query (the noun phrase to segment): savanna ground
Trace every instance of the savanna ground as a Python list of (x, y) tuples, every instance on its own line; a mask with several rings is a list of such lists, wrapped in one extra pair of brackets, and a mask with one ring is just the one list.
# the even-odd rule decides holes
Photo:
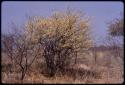
[[(122, 57), (114, 57), (115, 54), (110, 52), (112, 51), (107, 49), (105, 50), (98, 50), (97, 49), (96, 54), (91, 51), (88, 52), (88, 54), (86, 54), (83, 56), (82, 57), (80, 53), (78, 56), (77, 61), (78, 63), (70, 69), (67, 69), (66, 73), (65, 73), (61, 75), (57, 74), (53, 77), (48, 77), (46, 76), (46, 72), (43, 70), (45, 67), (41, 58), (42, 57), (37, 58), (37, 59), (33, 64), (31, 68), (30, 68), (26, 74), (26, 75), (23, 81), (19, 81), (21, 80), (19, 78), (20, 74), (19, 72), (9, 71), (12, 70), (9, 59), (7, 58), (5, 54), (2, 54), (2, 83), (38, 83), (68, 83), (72, 84), (76, 83), (89, 84), (89, 83), (91, 84), (96, 83), (94, 84), (101, 83), (105, 83), (103, 84), (110, 83), (123, 83), (124, 78), (123, 67), (123, 50), (124, 49), (120, 50), (120, 54), (122, 54)], [(18, 69), (17, 67), (16, 69)]]

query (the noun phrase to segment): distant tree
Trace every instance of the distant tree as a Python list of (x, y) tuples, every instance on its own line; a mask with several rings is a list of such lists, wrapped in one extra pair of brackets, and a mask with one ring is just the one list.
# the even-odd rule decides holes
[(123, 60), (123, 47), (124, 41), (123, 43), (124, 31), (124, 20), (122, 15), (120, 18), (116, 18), (113, 22), (109, 23), (108, 29), (108, 33), (109, 33), (106, 38), (107, 38), (105, 41), (105, 46), (109, 47), (110, 49), (111, 54), (116, 58), (117, 58), (121, 57)]
[(33, 37), (32, 38), (32, 43), (40, 43), (42, 47), (43, 52), (43, 56), (45, 60), (47, 68), (47, 70), (50, 75), (50, 76), (54, 76), (57, 71), (61, 71), (63, 70), (70, 65), (71, 65), (71, 61), (73, 64), (73, 59), (76, 64), (77, 54), (81, 52), (83, 53), (89, 49), (92, 45), (92, 40), (90, 36), (89, 23), (89, 22), (88, 18), (86, 18), (79, 13), (74, 11), (68, 10), (65, 12), (55, 12), (52, 16), (47, 18), (41, 17), (31, 17), (27, 23), (26, 26), (27, 34), (27, 38)]
[(124, 20), (122, 16), (121, 18), (117, 18), (112, 22), (110, 23), (108, 28), (110, 29), (108, 30), (110, 35), (113, 36), (124, 36), (124, 29), (123, 31), (124, 27), (123, 28), (124, 24)]

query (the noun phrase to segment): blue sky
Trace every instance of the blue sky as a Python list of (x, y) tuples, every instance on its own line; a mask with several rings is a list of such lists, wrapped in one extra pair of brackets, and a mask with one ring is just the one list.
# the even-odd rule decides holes
[(6, 33), (10, 28), (11, 26), (11, 22), (13, 22), (18, 26), (19, 26), (23, 25), (26, 21), (26, 16), (47, 16), (51, 15), (53, 11), (65, 11), (69, 6), (72, 9), (84, 12), (86, 13), (86, 15), (91, 17), (91, 23), (92, 33), (92, 37), (95, 39), (96, 43), (101, 44), (102, 40), (105, 38), (107, 31), (107, 23), (120, 16), (120, 12), (123, 13), (123, 9), (124, 7), (123, 3), (119, 1), (116, 2), (110, 1), (111, 2), (107, 1), (96, 2), (88, 1), (90, 2), (84, 1), (78, 1), (74, 2), (64, 1), (61, 2), (61, 1), (56, 2), (56, 1), (47, 2), (43, 1), (39, 2), (39, 1), (34, 2), (30, 1), (30, 2), (17, 1), (13, 1), (9, 2), (10, 1), (6, 1), (2, 2), (2, 33)]

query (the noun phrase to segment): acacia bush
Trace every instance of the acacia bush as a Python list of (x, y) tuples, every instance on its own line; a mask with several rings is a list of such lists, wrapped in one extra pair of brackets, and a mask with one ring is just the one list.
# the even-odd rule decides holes
[(47, 17), (30, 17), (26, 25), (26, 29), (27, 39), (32, 37), (31, 42), (34, 43), (40, 44), (41, 46), (42, 51), (40, 52), (44, 55), (41, 55), (44, 57), (47, 69), (49, 76), (53, 76), (58, 72), (64, 71), (67, 68), (72, 66), (76, 63), (77, 55), (78, 53), (83, 52), (83, 53), (87, 50), (92, 46), (92, 40), (90, 36), (89, 24), (89, 20), (84, 14), (77, 12), (69, 10), (68, 10), (64, 12), (55, 12), (52, 16), (45, 18)]

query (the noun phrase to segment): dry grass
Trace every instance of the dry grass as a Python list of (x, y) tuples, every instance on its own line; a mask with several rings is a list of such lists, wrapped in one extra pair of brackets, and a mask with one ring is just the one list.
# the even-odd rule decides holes
[[(45, 67), (37, 62), (37, 64), (33, 64), (33, 67), (31, 69), (24, 78), (23, 83), (64, 83), (62, 84), (66, 83), (75, 84), (75, 83), (90, 84), (94, 84), (101, 83), (106, 84), (104, 83), (110, 84), (108, 83), (114, 84), (119, 83), (123, 83), (123, 64), (121, 63), (119, 63), (118, 59), (114, 58), (112, 55), (107, 52), (106, 53), (102, 52), (98, 52), (96, 64), (94, 61), (93, 55), (91, 54), (83, 57), (79, 57), (78, 61), (79, 61), (78, 65), (74, 66), (74, 68), (72, 69), (67, 69), (66, 73), (62, 75), (58, 75), (58, 74), (54, 77), (51, 78), (49, 77), (44, 76), (39, 67)], [(10, 73), (6, 71), (2, 71), (2, 83), (22, 83), (23, 82), (19, 79), (20, 75), (19, 73)], [(2, 65), (4, 65), (8, 63), (9, 62), (4, 62), (7, 61), (4, 56), (3, 58), (2, 56)], [(34, 68), (36, 69), (33, 69)]]

